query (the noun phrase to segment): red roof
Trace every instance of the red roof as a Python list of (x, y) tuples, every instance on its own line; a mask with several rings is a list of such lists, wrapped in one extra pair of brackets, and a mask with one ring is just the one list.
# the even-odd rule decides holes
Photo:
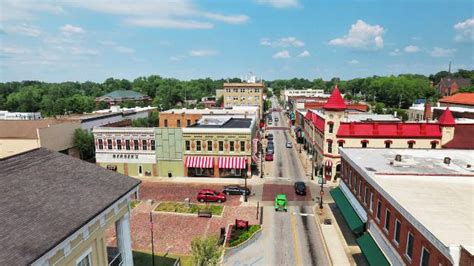
[(450, 104), (472, 105), (473, 107), (474, 105), (474, 93), (458, 93), (453, 95), (444, 97), (438, 101), (441, 103)]
[(456, 124), (453, 116), (451, 112), (448, 107), (442, 114), (439, 118), (438, 121), (440, 125), (448, 126), (450, 125), (454, 125)]
[(441, 132), (439, 124), (415, 123), (366, 123), (344, 122), (341, 123), (336, 136), (339, 138), (347, 137), (352, 138), (421, 138), (441, 138)]
[(313, 125), (317, 128), (322, 132), (324, 132), (324, 130), (325, 120), (321, 117), (315, 113), (310, 110), (308, 110), (305, 116), (306, 119), (312, 121)]
[(336, 85), (333, 90), (327, 102), (323, 107), (326, 110), (344, 110), (346, 109), (346, 105), (339, 90), (337, 85)]
[(474, 143), (473, 139), (474, 133), (474, 124), (458, 124), (456, 125), (455, 126), (454, 135), (453, 139), (444, 145), (443, 144), (443, 148), (460, 149), (474, 149)]

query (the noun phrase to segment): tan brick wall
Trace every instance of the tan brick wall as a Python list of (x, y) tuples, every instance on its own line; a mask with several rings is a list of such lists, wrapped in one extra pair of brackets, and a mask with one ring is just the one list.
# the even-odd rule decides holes
[(185, 128), (183, 127), (187, 127), (187, 120), (190, 120), (190, 124), (193, 124), (202, 117), (202, 114), (190, 114), (184, 113), (180, 114), (164, 113), (160, 113), (159, 120), (159, 127), (165, 127), (165, 121), (167, 121), (167, 127), (170, 128), (178, 128), (178, 119), (180, 122), (180, 127)]

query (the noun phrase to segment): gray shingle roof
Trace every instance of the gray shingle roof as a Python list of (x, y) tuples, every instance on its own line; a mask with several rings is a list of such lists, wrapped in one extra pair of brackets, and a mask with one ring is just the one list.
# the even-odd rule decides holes
[(132, 90), (115, 90), (117, 91), (113, 91), (98, 98), (103, 98), (107, 97), (112, 98), (134, 99), (141, 99), (146, 96)]
[(0, 265), (25, 265), (33, 262), (81, 227), (128, 192), (139, 185), (140, 181), (60, 153), (41, 148), (0, 160), (0, 247)]

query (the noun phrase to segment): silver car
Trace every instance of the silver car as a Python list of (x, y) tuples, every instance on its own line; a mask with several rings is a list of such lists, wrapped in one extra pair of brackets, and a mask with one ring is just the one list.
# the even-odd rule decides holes
[(292, 148), (292, 142), (288, 141), (286, 144), (286, 148)]

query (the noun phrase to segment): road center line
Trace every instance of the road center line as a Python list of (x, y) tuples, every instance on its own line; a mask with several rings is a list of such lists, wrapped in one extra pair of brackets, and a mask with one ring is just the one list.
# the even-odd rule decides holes
[(298, 238), (295, 223), (296, 225), (295, 217), (294, 215), (290, 215), (290, 222), (293, 239), (295, 257), (297, 266), (302, 265), (301, 262), (300, 251), (299, 247), (300, 247)]

